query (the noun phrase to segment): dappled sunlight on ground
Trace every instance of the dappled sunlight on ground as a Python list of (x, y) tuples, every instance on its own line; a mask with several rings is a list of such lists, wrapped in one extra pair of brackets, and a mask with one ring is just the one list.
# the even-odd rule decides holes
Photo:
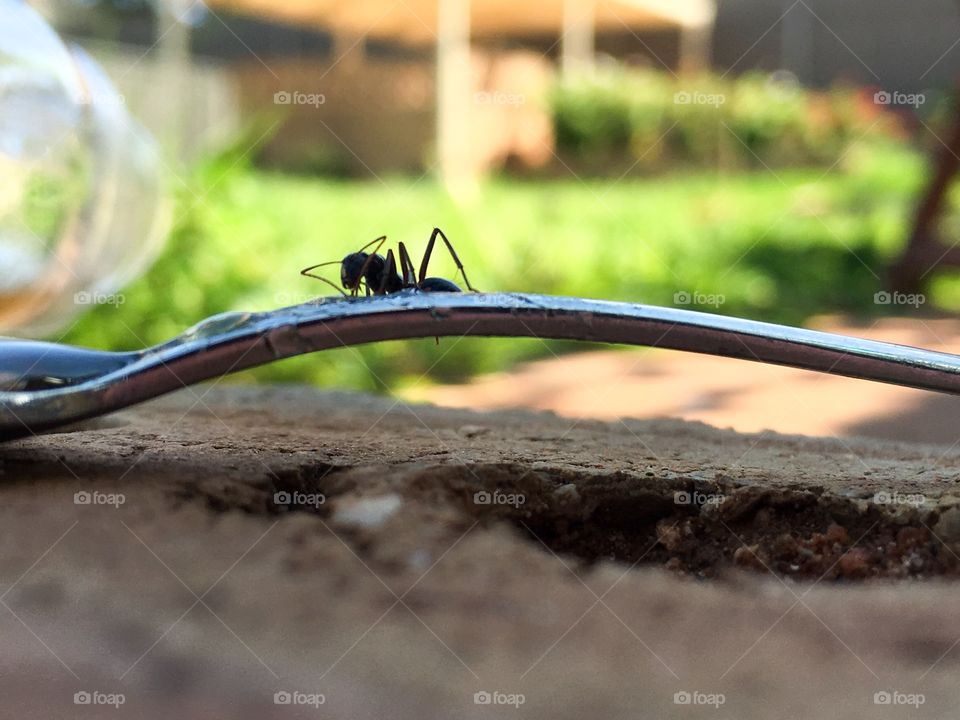
[[(640, 349), (581, 353), (524, 365), (511, 372), (480, 377), (470, 384), (410, 390), (408, 397), (444, 406), (490, 409), (520, 406), (554, 411), (564, 416), (609, 419), (621, 417), (650, 418), (667, 416), (699, 421), (744, 432), (771, 431), (811, 435), (864, 436), (950, 444), (960, 441), (960, 398), (928, 392), (794, 369), (665, 350)], [(884, 319), (870, 325), (858, 325), (827, 317), (811, 325), (817, 329), (960, 354), (960, 321), (947, 320)]]

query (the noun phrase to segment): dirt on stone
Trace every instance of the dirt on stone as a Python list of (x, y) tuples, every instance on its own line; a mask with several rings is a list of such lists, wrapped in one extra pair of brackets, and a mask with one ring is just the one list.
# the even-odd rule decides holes
[(522, 411), (479, 413), (413, 406), (382, 398), (297, 388), (225, 388), (201, 386), (82, 426), (0, 446), (0, 511), (5, 532), (0, 560), (0, 692), (23, 708), (18, 717), (74, 716), (76, 693), (124, 695), (124, 704), (107, 717), (316, 717), (482, 717), (508, 712), (519, 717), (674, 717), (704, 703), (730, 717), (875, 717), (877, 693), (890, 693), (893, 714), (952, 712), (960, 696), (953, 678), (960, 621), (953, 599), (960, 558), (960, 451), (935, 446), (733, 432), (672, 420), (595, 422)]

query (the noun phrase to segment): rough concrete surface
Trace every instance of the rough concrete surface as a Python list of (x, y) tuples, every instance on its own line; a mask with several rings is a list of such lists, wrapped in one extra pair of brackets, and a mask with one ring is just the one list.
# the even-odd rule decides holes
[(960, 449), (859, 440), (740, 434), (682, 421), (573, 421), (545, 413), (481, 413), (399, 404), (389, 399), (297, 388), (258, 389), (200, 386), (77, 428), (0, 446), (0, 606), (0, 694), (4, 718), (272, 718), (641, 718), (645, 717), (798, 718), (953, 717), (960, 700), (960, 605), (956, 602), (960, 544)]

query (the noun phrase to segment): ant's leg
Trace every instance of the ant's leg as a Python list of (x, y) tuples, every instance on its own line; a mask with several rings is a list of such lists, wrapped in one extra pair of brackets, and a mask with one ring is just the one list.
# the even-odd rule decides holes
[(387, 252), (383, 275), (382, 276), (379, 291), (375, 294), (385, 295), (388, 281), (396, 272), (396, 263), (394, 254), (392, 248)]
[(402, 240), (399, 244), (399, 253), (401, 268), (401, 273), (404, 287), (415, 287), (417, 284), (417, 278), (414, 265), (406, 248)]
[(364, 263), (361, 267), (358, 278), (357, 286), (351, 290), (354, 297), (358, 292), (361, 281), (365, 279), (365, 276), (370, 264), (379, 251), (381, 247), (386, 240), (386, 236), (381, 236), (380, 238), (364, 246), (359, 252), (361, 252), (372, 245), (374, 242), (378, 243), (373, 252), (369, 254)]
[(439, 228), (435, 228), (429, 240), (421, 265), (419, 277), (419, 281), (422, 283), (426, 276), (427, 269), (434, 245), (438, 236), (442, 239), (455, 262), (459, 271), (462, 275), (466, 285), (470, 291), (477, 292), (475, 288), (470, 283), (466, 275), (463, 265), (449, 240)]
[[(405, 285), (407, 281), (406, 278), (407, 268), (409, 268), (410, 280), (412, 287), (418, 287), (419, 283), (417, 283), (413, 263), (403, 243), (401, 241), (399, 245), (401, 257), (401, 264), (405, 266), (404, 273)], [(439, 338), (438, 335), (435, 339), (436, 346), (439, 346)]]

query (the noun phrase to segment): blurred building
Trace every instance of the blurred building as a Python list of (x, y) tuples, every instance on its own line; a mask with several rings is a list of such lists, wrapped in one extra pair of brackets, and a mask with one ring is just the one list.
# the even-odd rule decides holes
[[(257, 154), (262, 162), (295, 170), (366, 175), (400, 171), (420, 173), (436, 167), (473, 174), (512, 163), (535, 166), (550, 161), (553, 143), (543, 95), (559, 71), (588, 67), (597, 56), (679, 72), (708, 66), (720, 73), (789, 69), (806, 85), (825, 86), (839, 79), (908, 92), (948, 87), (957, 75), (960, 6), (949, 0), (847, 0), (716, 0), (639, 0), (408, 0), (395, 4), (358, 0), (210, 0), (210, 9), (189, 0), (34, 0), (64, 32), (81, 40), (106, 66), (137, 115), (180, 156), (189, 159), (260, 117), (267, 128), (282, 119)], [(159, 1), (166, 9), (158, 15), (154, 6)]]
[(572, 72), (590, 67), (597, 54), (672, 70), (707, 66), (714, 0), (532, 0), (526, 4), (496, 0), (414, 0), (393, 4), (312, 0), (211, 0), (208, 11), (199, 13), (191, 3), (168, 0), (168, 12), (157, 16), (148, 0), (82, 2), (37, 1), (63, 32), (81, 40), (106, 66), (135, 111), (162, 138), (188, 158), (257, 117), (282, 117), (282, 125), (258, 153), (262, 162), (294, 169), (362, 174), (452, 168), (470, 175), (512, 162), (534, 166), (551, 160), (553, 143), (544, 97), (560, 67)]
[(960, 75), (960, 3), (950, 0), (844, 0), (718, 0), (717, 16), (713, 42), (713, 67), (719, 71), (740, 73), (753, 69), (769, 70), (788, 69), (809, 87), (825, 87), (839, 80), (913, 93), (952, 87)]

